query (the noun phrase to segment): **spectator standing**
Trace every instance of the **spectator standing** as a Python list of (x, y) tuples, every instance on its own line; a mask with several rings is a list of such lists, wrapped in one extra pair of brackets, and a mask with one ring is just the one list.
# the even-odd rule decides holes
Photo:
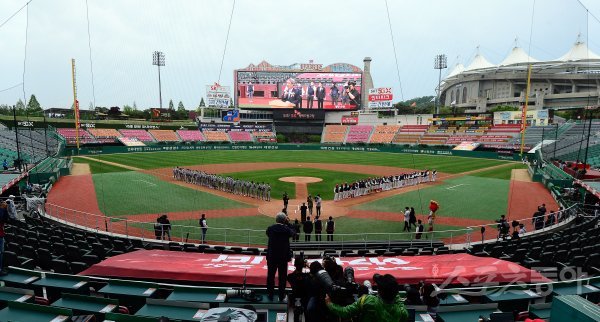
[(311, 217), (313, 214), (313, 199), (311, 195), (309, 194), (307, 198), (307, 202), (308, 212)]
[(4, 228), (5, 223), (9, 220), (8, 214), (7, 205), (5, 202), (0, 202), (0, 276), (2, 276), (7, 275), (7, 271), (4, 269), (3, 265), (4, 239), (5, 235)]
[(328, 216), (330, 217), (326, 223), (327, 242), (328, 241), (333, 241), (333, 236), (335, 229), (335, 223), (333, 220), (332, 216)]
[(404, 225), (403, 232), (410, 232), (410, 209), (409, 207), (405, 207), (404, 216)]
[(416, 229), (417, 227), (417, 220), (415, 211), (414, 207), (411, 207), (410, 210), (410, 214), (409, 223), (411, 228), (412, 228), (413, 224)]
[(519, 226), (519, 228), (518, 233), (520, 237), (524, 235), (527, 231), (524, 225), (524, 224), (521, 223)]
[(301, 225), (297, 218), (295, 220), (292, 226), (293, 232), (294, 232), (293, 241), (298, 242), (299, 240), (300, 233), (301, 229)]
[(283, 197), (283, 201), (284, 209), (288, 210), (287, 209), (289, 201), (289, 197), (287, 193), (288, 192), (284, 192)]
[(206, 214), (202, 214), (200, 220), (199, 219), (199, 224), (201, 228), (202, 234), (202, 244), (205, 244), (206, 239), (206, 235), (208, 228), (207, 221), (205, 215)]
[(266, 233), (268, 237), (268, 245), (266, 258), (268, 267), (267, 284), (268, 299), (273, 302), (274, 290), (274, 280), (277, 272), (279, 279), (278, 290), (279, 300), (283, 301), (285, 297), (285, 290), (287, 279), (287, 271), (288, 263), (292, 257), (289, 240), (295, 234), (288, 226), (288, 217), (282, 213), (278, 213), (275, 219), (277, 223), (267, 228)]
[(13, 195), (9, 195), (9, 197), (6, 201), (7, 205), (8, 216), (10, 220), (16, 220), (17, 218), (17, 211), (15, 203), (15, 196)]
[(424, 227), (421, 220), (420, 219), (416, 222), (418, 222), (416, 230), (416, 234), (415, 239), (421, 239), (422, 234), (424, 231)]
[(170, 220), (168, 218), (166, 214), (165, 214), (160, 217), (159, 218), (159, 222), (162, 228), (162, 232), (161, 239), (165, 241), (167, 237), (170, 242), (171, 240), (171, 236), (170, 231), (172, 227), (171, 226)]
[(305, 204), (306, 203), (302, 203), (301, 208), (300, 206), (301, 221), (303, 224), (306, 220), (307, 216), (307, 212), (308, 208)]
[(317, 194), (315, 198), (316, 216), (321, 216), (321, 206), (322, 200), (319, 194)]
[(314, 221), (315, 237), (315, 241), (322, 241), (321, 237), (322, 231), (322, 221), (321, 221), (319, 216), (317, 216)]
[(542, 211), (538, 208), (538, 211), (535, 212), (532, 219), (532, 223), (534, 226), (535, 230), (539, 230), (544, 228), (544, 215)]
[(305, 222), (303, 224), (303, 230), (305, 234), (305, 241), (310, 241), (312, 232), (313, 230), (313, 224), (309, 217), (307, 217)]
[(546, 226), (550, 226), (555, 224), (556, 222), (556, 215), (554, 211), (550, 211), (550, 213), (548, 215), (546, 223)]

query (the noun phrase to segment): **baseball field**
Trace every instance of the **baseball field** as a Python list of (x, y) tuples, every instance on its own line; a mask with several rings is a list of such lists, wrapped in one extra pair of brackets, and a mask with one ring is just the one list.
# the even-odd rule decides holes
[[(436, 200), (440, 205), (435, 224), (436, 238), (446, 238), (463, 234), (466, 227), (491, 223), (502, 214), (514, 219), (530, 217), (538, 204), (545, 203), (554, 208), (553, 199), (541, 184), (530, 182), (521, 163), (473, 158), (369, 152), (301, 151), (188, 151), (180, 152), (133, 153), (74, 158), (73, 175), (61, 178), (50, 193), (48, 203), (69, 209), (110, 218), (107, 224), (91, 223), (104, 228), (149, 237), (153, 236), (153, 224), (159, 214), (167, 214), (173, 226), (172, 235), (176, 240), (199, 240), (198, 219), (202, 213), (207, 215), (209, 227), (208, 240), (213, 241), (262, 245), (265, 240), (264, 229), (273, 222), (273, 217), (283, 207), (282, 194), (286, 191), (291, 198), (288, 213), (292, 219), (299, 218), (298, 208), (308, 195), (323, 197), (322, 217), (332, 216), (336, 222), (336, 234), (347, 240), (358, 240), (400, 238), (403, 226), (403, 211), (405, 207), (414, 207), (418, 218), (425, 220), (430, 200)], [(436, 169), (439, 173), (436, 181), (339, 201), (332, 201), (335, 184), (377, 176), (392, 175), (426, 169)], [(264, 201), (173, 180), (172, 169), (176, 166), (204, 171), (272, 185), (272, 201)]]

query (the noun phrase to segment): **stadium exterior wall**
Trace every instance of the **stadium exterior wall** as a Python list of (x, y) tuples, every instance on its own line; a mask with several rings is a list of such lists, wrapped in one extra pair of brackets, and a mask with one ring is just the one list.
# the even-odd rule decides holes
[(465, 157), (508, 160), (517, 161), (521, 160), (520, 156), (516, 153), (512, 154), (504, 154), (496, 152), (486, 151), (461, 151), (414, 147), (394, 146), (328, 146), (313, 144), (288, 144), (266, 145), (238, 145), (224, 144), (222, 145), (169, 145), (136, 147), (114, 146), (103, 146), (92, 148), (85, 147), (80, 149), (78, 154), (76, 148), (67, 148), (66, 154), (69, 156), (82, 155), (97, 155), (121, 153), (156, 152), (215, 150), (279, 150), (340, 151), (373, 152), (402, 153)]

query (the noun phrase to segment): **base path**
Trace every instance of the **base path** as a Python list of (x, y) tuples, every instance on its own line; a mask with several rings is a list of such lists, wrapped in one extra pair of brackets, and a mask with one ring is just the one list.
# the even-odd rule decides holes
[(89, 164), (85, 163), (73, 163), (70, 173), (72, 175), (82, 175), (91, 174), (90, 168)]

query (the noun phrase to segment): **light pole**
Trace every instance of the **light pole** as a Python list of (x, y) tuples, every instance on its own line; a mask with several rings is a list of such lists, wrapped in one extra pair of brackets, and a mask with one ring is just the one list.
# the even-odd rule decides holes
[(161, 66), (165, 66), (165, 56), (163, 52), (159, 51), (155, 51), (153, 54), (153, 65), (156, 65), (158, 68), (159, 91), (159, 95), (160, 107), (162, 110), (162, 98), (161, 85), (160, 68)]
[(435, 113), (439, 115), (439, 105), (440, 105), (438, 101), (441, 95), (441, 70), (447, 68), (447, 56), (444, 54), (440, 54), (435, 56), (434, 65), (434, 69), (438, 69), (439, 71), (438, 85), (437, 89), (437, 93), (435, 101)]

